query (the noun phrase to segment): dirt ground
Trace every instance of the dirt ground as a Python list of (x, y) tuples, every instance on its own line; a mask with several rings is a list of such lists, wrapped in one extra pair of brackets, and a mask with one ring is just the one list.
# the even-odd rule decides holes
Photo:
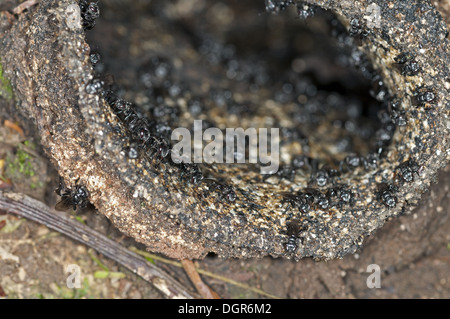
[[(388, 221), (384, 227), (367, 240), (362, 250), (353, 255), (348, 255), (342, 259), (325, 262), (304, 259), (298, 262), (271, 258), (241, 260), (233, 259), (222, 259), (214, 255), (209, 255), (203, 260), (196, 261), (197, 267), (230, 280), (225, 280), (203, 275), (203, 280), (223, 298), (387, 298), (450, 298), (450, 220), (448, 216), (450, 204), (450, 166), (441, 171), (438, 182), (424, 195), (420, 206), (407, 215)], [(157, 289), (120, 265), (105, 258), (94, 251), (55, 232), (42, 225), (0, 212), (0, 298), (74, 298), (164, 298)], [(22, 192), (53, 206), (59, 200), (54, 191), (58, 181), (57, 174), (39, 148), (37, 141), (22, 135), (19, 129), (8, 124), (9, 116), (0, 110), (0, 178), (0, 188), (10, 187), (12, 182), (14, 192)], [(146, 248), (119, 233), (105, 217), (88, 208), (73, 214), (74, 218), (81, 220), (91, 227), (126, 246), (134, 246), (142, 250)], [(172, 275), (190, 290), (195, 291), (183, 269), (155, 260), (155, 264)], [(67, 266), (75, 263), (81, 268), (82, 289), (67, 288)], [(380, 288), (368, 288), (367, 280), (373, 273), (368, 271), (369, 265), (378, 265), (380, 270)], [(111, 51), (120, 52), (120, 42), (116, 39), (104, 39), (113, 43)], [(114, 73), (121, 71), (121, 67), (109, 65)], [(111, 20), (106, 17), (102, 28), (107, 28)], [(232, 280), (248, 286), (242, 287), (230, 282)], [(258, 288), (266, 294), (256, 292), (252, 288)]]
[[(450, 222), (448, 218), (450, 174), (448, 169), (442, 172), (439, 183), (433, 186), (424, 199), (421, 206), (410, 214), (391, 221), (373, 237), (369, 239), (363, 250), (354, 255), (349, 255), (341, 260), (318, 262), (308, 259), (297, 262), (270, 258), (243, 260), (225, 260), (211, 255), (197, 262), (198, 267), (213, 273), (261, 290), (270, 295), (282, 298), (450, 298)], [(0, 292), (4, 298), (162, 298), (161, 294), (152, 286), (127, 270), (93, 251), (41, 225), (10, 215), (0, 215), (0, 265)], [(267, 298), (271, 296), (259, 294), (248, 288), (243, 288), (219, 279), (203, 276), (204, 281), (224, 298)], [(114, 229), (106, 218), (90, 210), (78, 214), (90, 226), (128, 246), (133, 245), (143, 248), (124, 237)], [(81, 289), (68, 289), (66, 283), (69, 274), (66, 270), (69, 264), (80, 265), (83, 285)], [(194, 289), (182, 269), (155, 260), (157, 265), (171, 274), (187, 287)], [(380, 288), (368, 288), (366, 282), (372, 272), (367, 272), (367, 266), (377, 264), (380, 268)], [(104, 279), (105, 268), (109, 274)], [(20, 185), (15, 185), (16, 190), (20, 190)]]

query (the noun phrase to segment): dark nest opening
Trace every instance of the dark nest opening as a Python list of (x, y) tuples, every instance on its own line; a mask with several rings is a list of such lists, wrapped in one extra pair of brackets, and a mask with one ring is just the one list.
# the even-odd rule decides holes
[[(216, 126), (225, 132), (225, 127), (255, 127), (280, 128), (282, 150), (280, 158), (283, 171), (312, 168), (317, 171), (320, 167), (329, 166), (337, 170), (349, 170), (348, 165), (364, 165), (365, 157), (374, 160), (389, 143), (398, 121), (391, 119), (392, 105), (388, 105), (392, 100), (380, 76), (373, 69), (369, 60), (359, 48), (360, 38), (350, 36), (346, 27), (330, 12), (311, 6), (308, 20), (300, 19), (295, 6), (289, 6), (282, 16), (266, 12), (261, 4), (245, 5), (234, 2), (201, 3), (194, 10), (186, 4), (170, 5), (156, 3), (131, 6), (125, 3), (102, 8), (102, 18), (95, 29), (87, 34), (93, 49), (93, 57), (103, 57), (95, 66), (98, 76), (108, 83), (115, 83), (109, 88), (119, 96), (135, 103), (135, 107), (150, 124), (153, 133), (170, 141), (171, 131), (179, 126), (193, 130), (193, 120), (203, 120), (203, 129)], [(173, 49), (156, 48), (148, 50), (142, 47), (145, 42), (153, 42), (155, 38), (175, 40)], [(161, 20), (165, 23), (154, 27), (152, 20)], [(191, 56), (185, 56), (184, 51), (190, 50)], [(296, 176), (287, 176), (290, 182)]]

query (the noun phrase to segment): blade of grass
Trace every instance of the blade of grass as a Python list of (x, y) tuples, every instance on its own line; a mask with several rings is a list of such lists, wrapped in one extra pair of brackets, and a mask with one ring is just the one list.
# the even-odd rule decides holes
[[(255, 287), (250, 286), (246, 284), (238, 282), (229, 278), (204, 270), (200, 268), (195, 268), (199, 274), (207, 276), (242, 288), (273, 299), (281, 299), (280, 297), (270, 294), (262, 290)], [(129, 251), (130, 250), (142, 256), (168, 264), (178, 267), (183, 268), (183, 265), (179, 262), (164, 258), (138, 249), (134, 247), (129, 247)]]

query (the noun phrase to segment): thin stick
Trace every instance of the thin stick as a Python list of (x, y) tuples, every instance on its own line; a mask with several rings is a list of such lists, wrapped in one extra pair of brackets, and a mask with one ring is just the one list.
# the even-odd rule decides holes
[(23, 137), (25, 136), (23, 131), (20, 127), (20, 126), (15, 123), (12, 122), (8, 120), (5, 120), (4, 122), (4, 126), (14, 130), (18, 133)]
[(13, 9), (13, 13), (15, 14), (19, 14), (23, 12), (24, 10), (28, 9), (32, 6), (37, 4), (40, 1), (38, 0), (28, 0), (26, 1), (25, 1)]
[(43, 203), (22, 194), (0, 191), (0, 210), (18, 215), (44, 225), (64, 235), (94, 249), (101, 254), (117, 262), (153, 285), (168, 298), (175, 299), (175, 298), (190, 299), (198, 297), (188, 291), (188, 290), (169, 275), (154, 265), (149, 263), (140, 256), (74, 219), (64, 212), (58, 212), (48, 207)]
[[(274, 299), (281, 299), (280, 297), (270, 294), (260, 289), (248, 285), (214, 273), (204, 270), (200, 268), (196, 268), (196, 270), (199, 274), (220, 280), (221, 281), (240, 287), (244, 289), (249, 290), (261, 295)], [(160, 256), (147, 252), (138, 249), (134, 247), (129, 247), (130, 250), (133, 251), (142, 256), (155, 260), (168, 264), (181, 268), (184, 266), (179, 262), (164, 258)]]
[(196, 269), (196, 268), (191, 260), (183, 259), (181, 263), (187, 274), (199, 293), (205, 298), (208, 299), (220, 299), (220, 296), (207, 285), (204, 283)]

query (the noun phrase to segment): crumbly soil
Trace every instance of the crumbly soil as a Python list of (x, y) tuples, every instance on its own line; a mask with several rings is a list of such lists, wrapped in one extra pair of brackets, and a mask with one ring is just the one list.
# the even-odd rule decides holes
[[(241, 260), (235, 259), (223, 259), (213, 256), (208, 256), (197, 263), (200, 268), (262, 290), (272, 295), (283, 298), (450, 298), (450, 292), (450, 219), (441, 217), (448, 214), (450, 203), (448, 192), (450, 181), (450, 169), (441, 171), (439, 183), (432, 186), (419, 207), (409, 214), (390, 221), (370, 239), (362, 250), (354, 255), (348, 255), (342, 259), (325, 262), (316, 262), (310, 259), (303, 259), (298, 262), (271, 258)], [(6, 298), (162, 298), (161, 294), (152, 286), (127, 270), (93, 251), (41, 225), (8, 214), (0, 216), (0, 223), (5, 226), (0, 231), (0, 293)], [(117, 232), (106, 218), (89, 209), (78, 214), (88, 225), (126, 245), (141, 246)], [(267, 297), (211, 277), (202, 277), (222, 298), (265, 298)], [(69, 264), (80, 265), (84, 286), (80, 289), (69, 289), (66, 284), (67, 276), (66, 269)], [(369, 289), (366, 283), (368, 277), (367, 266), (375, 263), (381, 268), (381, 287)], [(181, 269), (160, 262), (156, 263), (188, 287), (193, 287)], [(95, 262), (93, 256), (97, 257), (109, 271), (122, 273), (121, 278), (96, 278), (96, 272), (104, 270)], [(14, 187), (16, 191), (26, 188), (26, 184), (15, 183)], [(46, 200), (54, 203), (57, 197), (52, 194)], [(49, 190), (55, 186), (50, 183)]]

